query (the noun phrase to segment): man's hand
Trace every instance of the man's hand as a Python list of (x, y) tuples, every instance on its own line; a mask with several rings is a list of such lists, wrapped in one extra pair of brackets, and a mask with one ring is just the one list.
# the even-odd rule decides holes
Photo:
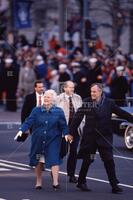
[(22, 134), (22, 131), (18, 131), (18, 132), (14, 138), (14, 140), (18, 140), (16, 139), (20, 136), (21, 138)]
[(72, 143), (73, 141), (73, 136), (71, 135), (66, 135), (65, 138), (66, 142), (68, 142)]

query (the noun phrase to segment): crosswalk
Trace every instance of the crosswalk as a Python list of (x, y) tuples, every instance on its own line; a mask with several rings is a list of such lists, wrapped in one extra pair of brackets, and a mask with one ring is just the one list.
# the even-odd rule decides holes
[(0, 172), (6, 172), (11, 171), (15, 169), (18, 170), (27, 171), (31, 169), (28, 165), (16, 162), (8, 161), (9, 160), (4, 160), (0, 159)]
[[(9, 170), (9, 172), (15, 169), (16, 170), (18, 170), (27, 171), (31, 169), (28, 165), (21, 163), (11, 161), (0, 159), (0, 174), (3, 172), (8, 172)], [(1, 197), (0, 196), (0, 200), (8, 200), (8, 199)], [(20, 199), (23, 200), (31, 200), (27, 198), (22, 198), (24, 199)]]
[[(0, 198), (0, 200), (6, 200), (8, 199)], [(21, 199), (24, 200), (31, 200), (29, 199)]]

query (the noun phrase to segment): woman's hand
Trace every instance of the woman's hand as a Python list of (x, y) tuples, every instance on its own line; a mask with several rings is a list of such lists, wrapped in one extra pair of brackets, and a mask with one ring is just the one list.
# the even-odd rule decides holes
[(14, 140), (18, 140), (16, 139), (20, 136), (21, 138), (22, 134), (22, 131), (18, 131), (18, 132), (14, 138)]

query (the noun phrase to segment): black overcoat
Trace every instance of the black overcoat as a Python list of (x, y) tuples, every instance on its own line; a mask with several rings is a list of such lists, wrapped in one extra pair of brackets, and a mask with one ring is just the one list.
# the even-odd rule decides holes
[(36, 93), (34, 93), (36, 92), (32, 93), (26, 96), (24, 102), (21, 112), (21, 122), (23, 123), (25, 120), (30, 114), (33, 109), (36, 105), (36, 101), (37, 101), (36, 97)]
[(114, 113), (124, 119), (133, 123), (133, 116), (128, 113), (117, 106), (114, 101), (105, 97), (104, 97), (101, 102), (101, 103), (97, 105), (96, 103), (89, 98), (85, 99), (81, 108), (79, 108), (74, 117), (70, 128), (70, 133), (74, 136), (73, 134), (75, 133), (83, 118), (85, 117), (85, 125), (84, 125), (82, 138), (80, 146), (79, 155), (80, 153), (79, 158), (92, 152), (93, 152), (94, 146), (96, 143), (99, 147), (112, 148), (113, 140), (113, 136), (112, 125), (111, 121), (112, 113)]

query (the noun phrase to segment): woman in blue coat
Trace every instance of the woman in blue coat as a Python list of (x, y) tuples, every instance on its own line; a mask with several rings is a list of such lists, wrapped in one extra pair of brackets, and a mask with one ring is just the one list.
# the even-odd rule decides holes
[(32, 112), (22, 125), (19, 132), (18, 132), (17, 136), (21, 136), (25, 131), (32, 127), (31, 143), (30, 160), (30, 166), (35, 166), (36, 184), (35, 188), (37, 189), (41, 189), (42, 187), (42, 173), (44, 161), (47, 168), (51, 168), (51, 172), (53, 183), (53, 188), (55, 189), (59, 189), (58, 175), (59, 169), (59, 165), (60, 165), (62, 161), (60, 158), (60, 147), (61, 145), (62, 133), (65, 137), (66, 141), (70, 141), (70, 143), (72, 139), (70, 135), (68, 135), (68, 128), (66, 122), (66, 121), (63, 110), (61, 108), (54, 106), (54, 96), (52, 91), (51, 90), (47, 90), (44, 95), (44, 106), (34, 108)]

